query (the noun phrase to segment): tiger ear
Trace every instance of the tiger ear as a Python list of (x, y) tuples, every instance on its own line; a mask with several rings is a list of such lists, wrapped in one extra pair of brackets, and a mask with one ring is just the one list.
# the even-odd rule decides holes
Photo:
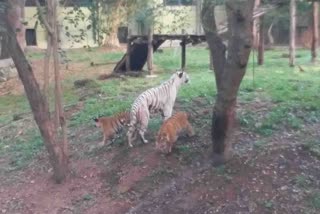
[(182, 72), (178, 74), (179, 78), (182, 78), (183, 74), (183, 70)]
[(92, 119), (96, 122), (98, 122), (98, 118), (97, 119), (96, 117)]

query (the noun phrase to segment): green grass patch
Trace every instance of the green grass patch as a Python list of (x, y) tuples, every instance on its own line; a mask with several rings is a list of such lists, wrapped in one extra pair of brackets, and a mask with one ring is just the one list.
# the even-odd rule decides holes
[(320, 192), (318, 191), (314, 193), (310, 196), (310, 204), (315, 210), (320, 211)]
[(37, 154), (42, 150), (43, 146), (43, 142), (39, 132), (35, 129), (30, 129), (25, 133), (23, 137), (19, 137), (11, 139), (3, 140), (0, 143), (0, 155), (6, 156), (9, 157), (9, 169), (10, 171), (20, 169), (28, 165)]
[(319, 139), (315, 139), (313, 140), (307, 141), (307, 142), (303, 144), (304, 148), (309, 151), (310, 151), (311, 154), (320, 159), (320, 141)]

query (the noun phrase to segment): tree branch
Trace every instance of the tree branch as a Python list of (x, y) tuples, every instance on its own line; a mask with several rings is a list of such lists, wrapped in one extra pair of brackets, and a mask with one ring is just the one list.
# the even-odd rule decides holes
[(39, 0), (35, 0), (36, 5), (39, 12), (39, 17), (42, 22), (44, 25), (48, 33), (51, 35), (53, 34), (53, 31), (51, 27), (44, 17), (44, 16), (41, 10), (41, 6)]

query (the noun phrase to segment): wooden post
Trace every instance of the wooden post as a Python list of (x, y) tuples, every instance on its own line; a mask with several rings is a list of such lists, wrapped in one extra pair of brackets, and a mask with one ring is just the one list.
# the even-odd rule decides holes
[(181, 55), (181, 69), (184, 70), (185, 70), (186, 60), (186, 39), (184, 36), (180, 44), (181, 46), (181, 52), (182, 50)]
[(131, 49), (130, 51), (131, 45), (131, 31), (132, 30), (128, 29), (127, 43), (127, 47), (126, 60), (126, 71), (129, 72), (131, 70), (130, 65), (130, 55)]
[(258, 65), (263, 65), (264, 63), (264, 16), (261, 16), (260, 20), (259, 33), (259, 37), (258, 35), (259, 40), (258, 51)]
[(295, 44), (296, 26), (296, 0), (291, 0), (290, 3), (290, 38), (289, 57), (289, 66), (293, 67), (295, 63)]
[(319, 24), (319, 3), (315, 1), (311, 4), (313, 5), (312, 22), (312, 43), (311, 48), (312, 62), (316, 62), (317, 54), (318, 41), (319, 29), (318, 30)]
[(153, 28), (151, 24), (148, 30), (148, 51), (147, 60), (147, 64), (149, 75), (153, 75)]

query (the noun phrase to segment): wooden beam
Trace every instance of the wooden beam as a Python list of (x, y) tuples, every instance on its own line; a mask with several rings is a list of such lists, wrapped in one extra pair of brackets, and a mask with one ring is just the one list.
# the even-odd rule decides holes
[(262, 16), (260, 17), (259, 28), (259, 37), (258, 35), (259, 40), (257, 41), (259, 41), (258, 46), (258, 65), (263, 65), (264, 63), (264, 16)]
[(181, 48), (181, 69), (184, 70), (185, 70), (186, 60), (186, 40), (187, 39), (183, 38), (181, 44), (180, 42)]
[(312, 43), (311, 48), (312, 62), (316, 62), (317, 54), (318, 41), (319, 29), (318, 30), (319, 22), (319, 3), (314, 1), (312, 4), (313, 4), (312, 21)]

